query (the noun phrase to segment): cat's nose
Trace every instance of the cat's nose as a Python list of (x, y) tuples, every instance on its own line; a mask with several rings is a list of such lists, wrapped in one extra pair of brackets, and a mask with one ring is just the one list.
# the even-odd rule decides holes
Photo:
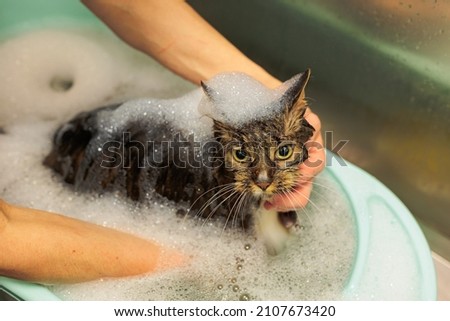
[(268, 188), (271, 183), (271, 181), (269, 178), (267, 170), (261, 170), (258, 174), (256, 179), (255, 180), (255, 184), (259, 187), (264, 191)]
[(262, 189), (264, 192), (267, 189), (270, 184), (269, 182), (262, 181), (260, 182), (256, 182), (256, 185)]

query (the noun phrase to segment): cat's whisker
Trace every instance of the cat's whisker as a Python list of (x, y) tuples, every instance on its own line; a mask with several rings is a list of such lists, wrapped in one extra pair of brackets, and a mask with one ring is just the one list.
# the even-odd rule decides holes
[[(232, 223), (232, 227), (236, 226), (237, 225), (238, 217), (244, 201), (246, 199), (247, 193), (243, 192), (240, 197), (233, 206), (233, 207), (231, 211), (232, 213), (234, 208), (236, 209), (235, 210), (233, 217)], [(235, 207), (236, 203), (238, 205), (236, 208)]]
[[(246, 194), (240, 194), (234, 203), (230, 211), (231, 216), (237, 205), (240, 202), (241, 198)], [(233, 215), (232, 223), (231, 226), (234, 227), (235, 221), (235, 215)]]
[[(208, 216), (205, 220), (202, 225), (202, 229), (206, 223), (213, 215), (219, 208), (223, 203), (227, 201), (236, 194), (239, 192), (235, 190), (233, 192), (225, 198), (210, 212)], [(229, 217), (229, 215), (227, 218), (227, 222)]]
[[(314, 224), (307, 211), (306, 208), (302, 207), (303, 208), (296, 208), (297, 218), (299, 218), (298, 210), (301, 210), (306, 216), (311, 224), (312, 227), (315, 228)], [(284, 194), (290, 202), (293, 208), (295, 208), (294, 203), (294, 201), (292, 199), (292, 195), (291, 195), (288, 193), (284, 192)], [(302, 193), (300, 194), (306, 198), (306, 195), (305, 197)]]
[[(223, 195), (224, 195), (232, 190), (232, 186), (221, 186), (220, 185), (221, 189), (204, 203), (198, 210), (195, 214), (194, 217), (201, 217), (204, 211), (214, 202)], [(187, 211), (183, 218), (183, 223), (185, 223), (190, 214), (192, 210), (193, 205), (191, 205)]]
[(247, 197), (251, 194), (247, 193), (246, 192), (246, 197), (245, 195), (244, 200), (240, 206), (238, 214), (239, 213), (241, 213), (241, 224), (244, 229), (245, 225), (245, 220), (244, 222), (245, 217), (245, 213), (243, 213), (242, 214), (241, 209), (246, 207), (248, 203), (249, 199), (251, 199), (251, 197)]
[(306, 195), (298, 191), (297, 192), (298, 194), (302, 196), (309, 201), (308, 202), (308, 203), (315, 207), (318, 210), (316, 211), (320, 213), (320, 207), (313, 201), (312, 201), (310, 197), (308, 197), (310, 198), (306, 197)]
[[(227, 217), (223, 228), (221, 234), (223, 234), (227, 226), (231, 216), (232, 216), (232, 212), (230, 211)], [(246, 194), (242, 194), (240, 195), (244, 195)]]
[[(222, 186), (222, 188), (218, 191), (205, 202), (200, 208), (197, 213), (201, 213), (201, 212), (213, 202), (217, 200), (219, 198), (225, 193), (234, 189), (233, 183), (228, 185)], [(190, 212), (192, 209), (193, 205), (192, 205), (189, 210)], [(198, 216), (197, 214), (195, 215)]]
[[(314, 205), (314, 201), (310, 200), (314, 197), (318, 197), (326, 202), (328, 202), (328, 196), (323, 193), (322, 193), (321, 189), (323, 189), (326, 193), (330, 193), (340, 198), (341, 194), (341, 193), (333, 187), (312, 181), (313, 187), (311, 191), (311, 194), (308, 201)], [(320, 189), (318, 190), (314, 188), (316, 186)]]
[(212, 192), (214, 190), (219, 188), (223, 188), (227, 186), (233, 186), (236, 184), (233, 182), (231, 183), (230, 183), (219, 185), (209, 189), (197, 197), (193, 203), (190, 206), (188, 210), (188, 212), (190, 212), (194, 206), (202, 197), (208, 193)]
[[(228, 194), (233, 192), (234, 189), (229, 187), (230, 188), (223, 188), (209, 199), (205, 202), (195, 215), (194, 217), (202, 218), (204, 212), (205, 211), (215, 202), (222, 197), (223, 197)], [(213, 214), (212, 210), (205, 219), (202, 225), (202, 226), (210, 219)], [(218, 206), (223, 203), (222, 201)], [(185, 215), (185, 220), (187, 216), (188, 215)]]
[[(205, 202), (196, 214), (195, 217), (202, 217), (204, 211), (211, 205), (215, 202), (229, 193), (233, 193), (234, 189), (233, 187), (225, 187), (222, 189)], [(212, 213), (211, 211), (208, 215), (207, 219), (211, 217)], [(223, 203), (223, 200), (220, 204), (215, 207), (215, 209)]]
[[(333, 182), (331, 179), (323, 178), (318, 179), (313, 176), (307, 176), (301, 175), (300, 178), (302, 178), (313, 179), (309, 181), (314, 185), (319, 186), (332, 192), (338, 194), (338, 191), (332, 186), (332, 182)], [(325, 184), (319, 181), (326, 181), (330, 182), (329, 184)]]
[(295, 211), (297, 216), (297, 219), (299, 219), (299, 217), (298, 210), (300, 209), (295, 208), (293, 200), (292, 201), (291, 196), (289, 192), (283, 192), (283, 196), (284, 194), (287, 199), (288, 199)]
[[(326, 191), (331, 193), (336, 196), (340, 196), (341, 194), (340, 192), (331, 185), (332, 181), (333, 180), (329, 179), (327, 180), (331, 183), (329, 185), (325, 184), (320, 183), (322, 182), (317, 182), (317, 179), (310, 181), (313, 186), (317, 186), (322, 189), (326, 190)], [(312, 189), (311, 194), (316, 193), (313, 195), (319, 195), (319, 197), (321, 197), (326, 200), (328, 198), (327, 197), (318, 192), (313, 188)], [(295, 180), (297, 181), (301, 180), (300, 181), (306, 177), (307, 178), (315, 178), (312, 176), (303, 176), (301, 173), (300, 176)], [(323, 180), (327, 179), (321, 178), (320, 177), (319, 181)]]
[(291, 204), (292, 208), (296, 209), (294, 210), (297, 211), (297, 207), (295, 205), (294, 201), (292, 199), (292, 195), (289, 194), (291, 193), (283, 191), (283, 194), (288, 200)]
[[(318, 200), (322, 200), (323, 202), (328, 203), (329, 201), (329, 197), (325, 194), (318, 191), (313, 188), (312, 192), (311, 193), (310, 198), (309, 198), (311, 203), (312, 203), (311, 199), (319, 198), (318, 199)], [(336, 193), (338, 192), (336, 192), (335, 196), (337, 196), (341, 195)]]
[[(225, 230), (231, 215), (231, 211), (230, 211), (227, 216), (225, 223), (220, 235), (222, 236), (222, 235)], [(234, 192), (225, 199), (222, 201), (224, 202), (228, 200), (236, 194), (239, 193), (236, 191)], [(217, 206), (213, 211), (212, 213), (213, 213), (217, 210)], [(219, 206), (221, 205), (220, 203)], [(238, 195), (237, 197), (239, 197)]]
[[(311, 197), (309, 197), (308, 200), (309, 200), (308, 203), (315, 208), (317, 213), (321, 213), (320, 207), (313, 201), (312, 202)], [(302, 212), (307, 216), (313, 228), (315, 228), (315, 227), (308, 213), (308, 211), (307, 207), (303, 207), (305, 208), (301, 208)], [(306, 198), (306, 197), (303, 193), (299, 193), (302, 195)]]
[(204, 212), (213, 206), (218, 201), (223, 197), (230, 193), (232, 193), (234, 189), (233, 188), (229, 188), (229, 189), (221, 191), (221, 192), (216, 194), (206, 201), (196, 214), (195, 216), (198, 217), (202, 217)]
[(314, 183), (313, 181), (313, 187), (316, 187), (322, 189), (328, 193), (332, 193), (332, 194), (337, 196), (341, 195), (338, 190), (332, 187), (330, 187), (326, 185), (318, 183)]

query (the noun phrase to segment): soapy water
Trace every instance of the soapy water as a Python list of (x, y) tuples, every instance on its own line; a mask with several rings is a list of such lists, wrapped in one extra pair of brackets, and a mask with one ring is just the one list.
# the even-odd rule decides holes
[[(0, 136), (0, 168), (5, 169), (0, 178), (1, 197), (9, 202), (59, 213), (129, 232), (179, 250), (191, 256), (191, 263), (187, 266), (154, 275), (88, 282), (75, 285), (56, 285), (49, 288), (62, 299), (79, 300), (321, 300), (338, 299), (348, 278), (354, 258), (355, 242), (354, 226), (349, 205), (332, 177), (325, 172), (317, 177), (309, 205), (299, 212), (299, 224), (285, 251), (276, 257), (267, 255), (264, 245), (252, 235), (233, 229), (223, 229), (223, 222), (186, 219), (176, 213), (186, 210), (186, 204), (176, 204), (152, 195), (148, 204), (137, 204), (116, 194), (95, 195), (75, 192), (54, 173), (42, 165), (42, 161), (49, 151), (54, 130), (77, 112), (133, 97), (177, 97), (193, 88), (154, 63), (122, 45), (108, 35), (100, 38), (96, 33), (48, 30), (34, 32), (11, 40), (0, 46), (0, 68), (12, 73), (14, 64), (19, 61), (18, 74), (10, 77), (7, 86), (0, 90), (1, 126), (4, 132)], [(70, 59), (73, 50), (83, 54), (90, 68), (81, 68), (69, 78), (54, 70), (75, 70), (80, 62)], [(92, 81), (96, 86), (84, 86), (83, 81)], [(29, 53), (25, 58), (19, 54), (22, 49)], [(52, 55), (68, 59), (52, 59)]]
[(76, 285), (61, 285), (52, 287), (52, 291), (63, 299), (100, 300), (173, 300), (177, 299), (200, 300), (238, 300), (242, 298), (271, 300), (324, 299), (337, 299), (350, 271), (353, 257), (354, 240), (351, 220), (348, 214), (348, 205), (334, 196), (323, 196), (330, 194), (329, 188), (334, 189), (331, 178), (323, 174), (316, 183), (327, 186), (322, 188), (317, 184), (309, 208), (300, 213), (300, 226), (285, 252), (275, 257), (268, 256), (263, 245), (252, 237), (239, 230), (223, 230), (220, 223), (209, 222), (204, 225), (200, 222), (177, 216), (176, 212), (184, 206), (158, 200), (148, 205), (138, 205), (113, 194), (99, 196), (76, 193), (48, 169), (43, 167), (40, 162), (50, 147), (50, 137), (57, 123), (43, 121), (30, 123), (24, 122), (11, 127), (8, 134), (0, 136), (1, 151), (5, 156), (0, 159), (0, 167), (9, 169), (10, 176), (2, 177), (2, 197), (13, 203), (53, 211), (139, 235), (146, 238), (157, 240), (166, 246), (176, 248), (193, 257), (192, 265), (153, 276), (89, 282)]
[(0, 127), (29, 115), (45, 119), (59, 119), (62, 123), (80, 111), (94, 108), (99, 106), (123, 101), (135, 97), (147, 97), (164, 98), (180, 96), (196, 87), (191, 84), (183, 81), (144, 55), (127, 47), (110, 34), (90, 29), (81, 28), (76, 30), (44, 30), (36, 31), (6, 40), (0, 45), (0, 70), (2, 74), (2, 86), (0, 86)]

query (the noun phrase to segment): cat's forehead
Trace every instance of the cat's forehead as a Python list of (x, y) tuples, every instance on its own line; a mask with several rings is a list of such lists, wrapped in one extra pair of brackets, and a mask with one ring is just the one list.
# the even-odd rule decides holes
[(282, 98), (283, 92), (278, 89), (273, 90), (266, 87), (256, 80), (243, 73), (234, 72), (219, 74), (206, 82), (206, 92), (200, 103), (199, 110), (201, 114), (210, 116), (212, 118), (229, 124), (235, 126), (240, 126), (250, 121), (269, 117), (281, 111), (283, 107)]
[(286, 137), (284, 134), (284, 123), (282, 117), (275, 117), (268, 120), (255, 121), (245, 124), (241, 127), (237, 128), (234, 136), (236, 140), (249, 145), (253, 145), (258, 146), (262, 144), (265, 145), (277, 145), (281, 142), (287, 140), (291, 140), (295, 138), (291, 137)]

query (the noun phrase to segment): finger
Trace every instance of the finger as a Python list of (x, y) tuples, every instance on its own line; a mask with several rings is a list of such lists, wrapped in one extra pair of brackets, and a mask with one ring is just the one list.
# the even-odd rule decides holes
[(308, 181), (301, 184), (293, 191), (288, 196), (276, 195), (270, 202), (266, 202), (264, 205), (266, 209), (275, 209), (278, 211), (285, 211), (305, 207), (309, 201), (309, 199), (312, 189), (312, 181)]
[(308, 122), (316, 129), (313, 134), (311, 138), (305, 143), (308, 153), (308, 158), (300, 166), (300, 171), (304, 174), (308, 174), (309, 176), (313, 176), (319, 173), (324, 168), (325, 164), (325, 152), (321, 130), (321, 122), (318, 116), (309, 110), (309, 113), (305, 117)]
[(315, 142), (307, 143), (308, 157), (299, 167), (302, 177), (312, 177), (316, 175), (321, 172), (324, 168), (326, 163), (325, 160), (325, 149), (321, 143)]
[(311, 141), (316, 142), (320, 144), (324, 144), (323, 143), (321, 131), (321, 122), (318, 116), (311, 112), (307, 115), (305, 115), (305, 118), (308, 122), (314, 129), (314, 131), (312, 137), (308, 140)]
[(320, 132), (321, 128), (321, 122), (319, 117), (308, 108), (306, 112), (305, 113), (304, 117), (314, 128), (316, 132)]

